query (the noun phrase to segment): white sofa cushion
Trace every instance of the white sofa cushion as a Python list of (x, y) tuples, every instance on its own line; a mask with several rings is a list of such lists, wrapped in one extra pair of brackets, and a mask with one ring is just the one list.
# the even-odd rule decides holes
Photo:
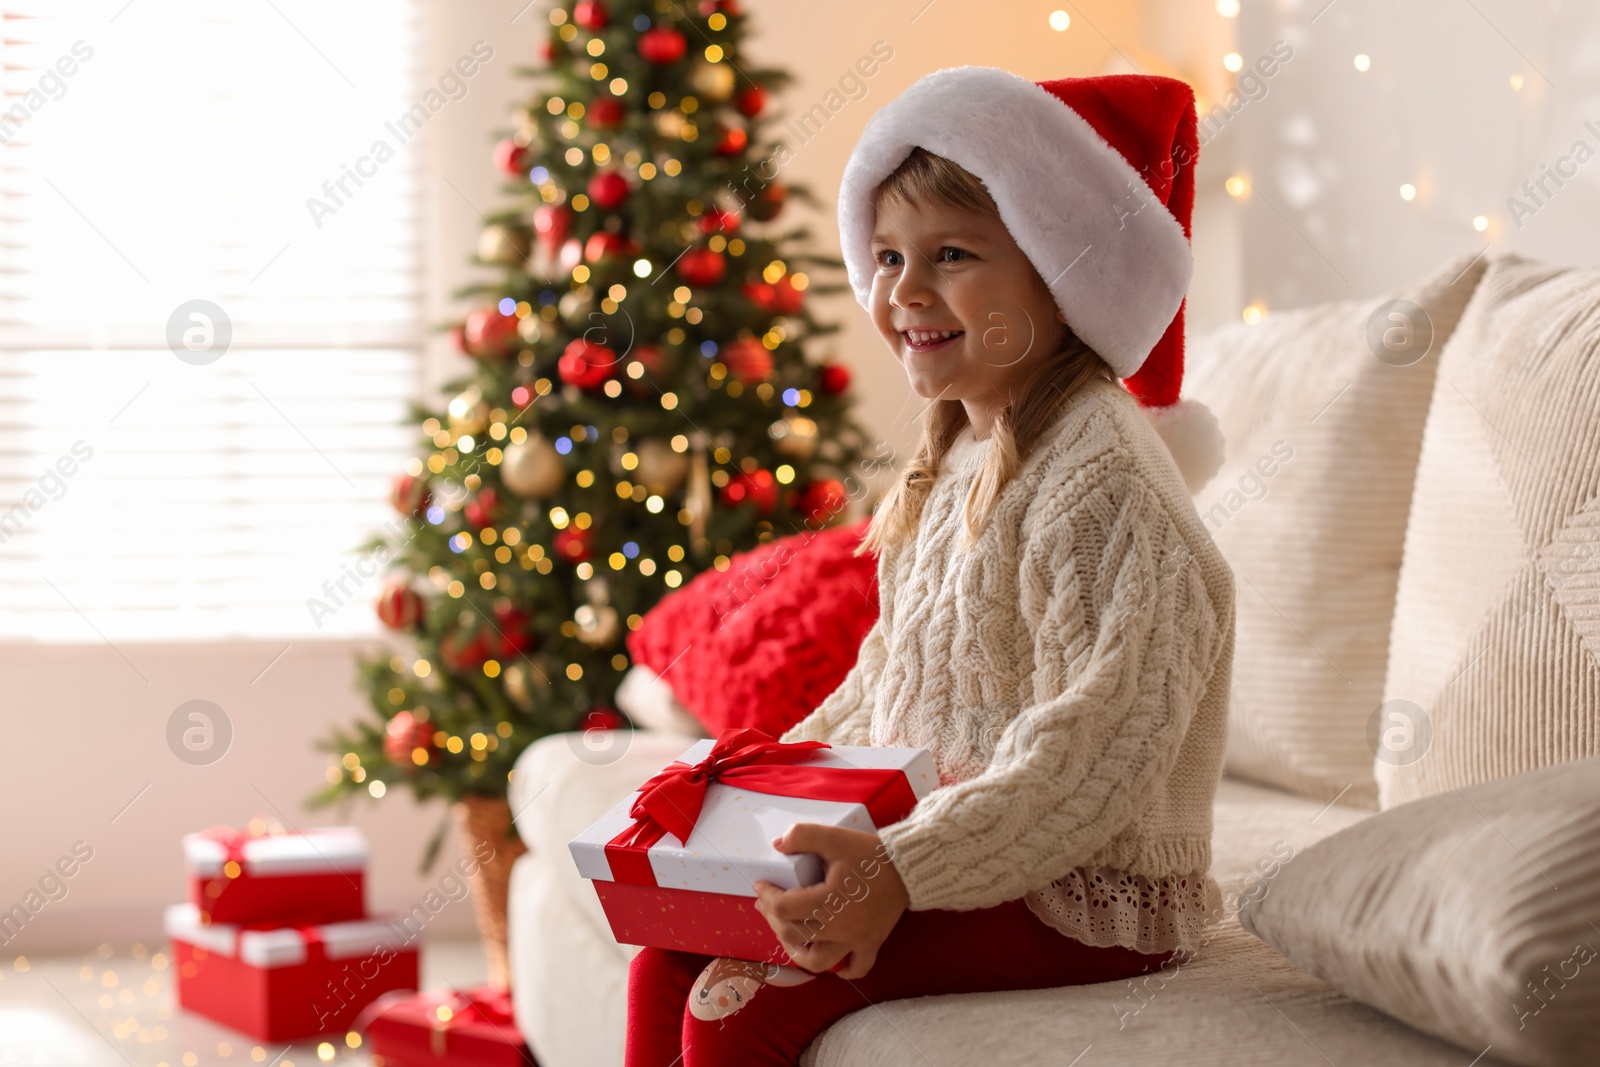
[(1500, 1058), (1532, 1067), (1574, 1067), (1600, 1062), (1600, 756), (1451, 791), (1387, 810), (1310, 847), (1280, 874), (1266, 897), (1246, 904), (1240, 923), (1296, 963), (1351, 996), (1461, 1046), (1471, 1055), (1491, 1046)]
[[(1379, 299), (1333, 303), (1269, 314), (1258, 325), (1230, 325), (1195, 338), (1187, 363), (1185, 394), (1204, 402), (1216, 414), (1228, 444), (1223, 469), (1195, 496), (1196, 508), (1239, 580), (1226, 770), (1305, 795), (1375, 809), (1378, 801), (1365, 725), (1381, 699), (1395, 591), (1414, 472), (1439, 354), (1483, 268), (1466, 255), (1442, 265), (1432, 276)], [(1392, 319), (1391, 300), (1406, 299), (1426, 314)]]
[(1376, 773), (1383, 807), (1541, 766), (1600, 753), (1600, 355), (1600, 269), (1554, 267), (1508, 253), (1493, 255), (1456, 332), (1443, 353), (1422, 445), (1393, 623)]

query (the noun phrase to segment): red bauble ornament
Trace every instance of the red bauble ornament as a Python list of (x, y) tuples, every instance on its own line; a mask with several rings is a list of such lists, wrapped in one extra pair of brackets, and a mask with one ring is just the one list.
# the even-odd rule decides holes
[(751, 85), (738, 92), (734, 98), (735, 107), (739, 112), (747, 117), (752, 118), (759, 114), (765, 107), (767, 95), (764, 89), (756, 85)]
[(585, 120), (591, 127), (599, 129), (610, 129), (620, 125), (627, 111), (622, 103), (614, 97), (598, 97), (589, 107), (585, 115)]
[(575, 6), (573, 12), (573, 21), (578, 25), (592, 32), (597, 32), (605, 28), (610, 23), (609, 14), (602, 0), (581, 0)]
[(513, 315), (504, 315), (496, 307), (478, 308), (469, 314), (463, 328), (463, 342), (467, 353), (477, 358), (494, 358), (506, 356), (518, 339), (518, 319)]
[(748, 142), (748, 135), (742, 127), (724, 127), (715, 149), (716, 154), (727, 156), (736, 155), (744, 150)]
[(530, 153), (527, 147), (518, 145), (511, 138), (501, 139), (496, 146), (494, 154), (495, 165), (509, 176), (520, 177), (527, 173)]
[(741, 338), (728, 344), (721, 354), (721, 359), (735, 379), (748, 384), (764, 381), (773, 371), (773, 358), (771, 352), (759, 341), (752, 338)]
[(778, 501), (779, 489), (774, 474), (764, 469), (758, 469), (751, 473), (737, 472), (722, 489), (721, 498), (726, 505), (736, 507), (748, 502), (754, 502), (762, 515), (770, 514)]
[(580, 529), (570, 526), (556, 533), (552, 541), (553, 547), (557, 556), (564, 561), (575, 564), (588, 560), (592, 553), (593, 536), (589, 529)]
[(566, 383), (585, 389), (597, 388), (614, 375), (619, 357), (611, 348), (593, 343), (583, 338), (576, 338), (568, 344), (558, 362), (558, 376)]
[(563, 205), (547, 205), (539, 206), (534, 213), (534, 224), (539, 244), (548, 250), (553, 250), (559, 247), (570, 232), (573, 216), (571, 209)]
[(844, 509), (849, 500), (842, 482), (832, 479), (824, 479), (810, 484), (801, 495), (799, 508), (803, 514), (820, 522), (825, 521)]
[(599, 706), (586, 713), (579, 727), (584, 731), (593, 730), (609, 730), (622, 729), (627, 726), (627, 721), (621, 714), (614, 709), (604, 706)]
[(619, 207), (627, 200), (630, 193), (629, 185), (624, 177), (616, 171), (607, 170), (595, 174), (590, 180), (587, 187), (588, 197), (599, 207), (609, 210)]
[(838, 395), (844, 393), (849, 387), (851, 380), (851, 374), (848, 368), (840, 364), (828, 363), (821, 366), (819, 377), (819, 384), (822, 391), (830, 395)]
[(416, 749), (423, 749), (430, 761), (436, 752), (433, 742), (434, 729), (430, 722), (416, 718), (411, 711), (399, 711), (386, 725), (383, 751), (388, 761), (408, 773), (415, 773), (421, 768), (412, 755)]
[(663, 353), (659, 346), (651, 344), (642, 346), (633, 352), (632, 357), (643, 366), (647, 376), (654, 377), (660, 374), (663, 364)]
[(492, 487), (486, 487), (464, 505), (463, 513), (469, 524), (480, 530), (493, 524), (499, 516), (501, 508), (497, 493)]
[(424, 514), (431, 500), (426, 479), (405, 472), (397, 476), (392, 484), (390, 499), (392, 505), (401, 515), (420, 516)]
[(798, 313), (804, 302), (803, 291), (794, 286), (792, 276), (786, 274), (776, 283), (769, 283), (762, 281), (748, 281), (744, 287), (745, 295), (762, 310), (778, 315), (792, 315)]
[(751, 200), (746, 205), (746, 212), (759, 221), (772, 221), (781, 211), (788, 193), (787, 187), (775, 182), (766, 186)]
[(696, 247), (683, 254), (678, 260), (674, 269), (678, 276), (693, 286), (709, 286), (720, 282), (726, 271), (726, 263), (723, 254), (704, 247)]
[(718, 206), (713, 206), (700, 215), (699, 224), (702, 232), (708, 234), (719, 232), (728, 233), (733, 233), (737, 231), (739, 223), (739, 216)]
[(489, 642), (481, 629), (469, 639), (463, 638), (461, 631), (457, 629), (447, 633), (440, 642), (439, 651), (440, 657), (447, 667), (457, 671), (474, 669), (482, 666), (490, 656)]
[(638, 42), (638, 50), (640, 55), (649, 62), (657, 64), (669, 64), (682, 59), (687, 49), (687, 41), (682, 33), (670, 27), (654, 27), (640, 35)]
[(634, 255), (639, 249), (638, 243), (609, 231), (599, 230), (590, 236), (584, 250), (584, 259), (590, 263), (597, 263), (608, 256), (627, 257)]
[(527, 615), (509, 606), (497, 604), (494, 610), (496, 632), (497, 658), (506, 660), (515, 658), (537, 646), (536, 638), (529, 628), (530, 620)]
[(703, 18), (719, 12), (729, 16), (737, 16), (743, 13), (736, 0), (701, 0), (698, 10)]
[(380, 594), (375, 606), (378, 617), (388, 628), (399, 631), (411, 629), (421, 620), (423, 608), (423, 600), (404, 579), (396, 579), (389, 582)]
[(539, 54), (548, 66), (554, 63), (557, 51), (555, 44), (552, 40), (547, 39), (541, 44)]

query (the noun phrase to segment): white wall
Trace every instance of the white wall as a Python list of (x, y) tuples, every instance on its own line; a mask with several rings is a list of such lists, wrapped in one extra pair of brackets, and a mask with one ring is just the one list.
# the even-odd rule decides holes
[[(300, 802), (321, 783), (326, 758), (311, 749), (311, 739), (364, 713), (348, 643), (153, 645), (119, 642), (115, 649), (92, 639), (79, 646), (0, 648), (0, 737), (0, 909), (10, 908), (77, 839), (92, 845), (95, 857), (70, 881), (67, 897), (48, 906), (0, 956), (108, 940), (158, 940), (160, 906), (183, 898), (179, 838), (185, 831), (262, 816), (300, 825), (330, 822), (334, 813), (307, 813)], [(965, 63), (1003, 66), (1035, 79), (1133, 69), (1190, 76), (1221, 94), (1216, 64), (1233, 28), (1204, 5), (1173, 0), (1137, 5), (1108, 1), (1071, 5), (1075, 23), (1065, 34), (1049, 30), (1044, 20), (1055, 4), (984, 5), (961, 3), (744, 0), (757, 26), (748, 61), (793, 70), (798, 81), (775, 103), (790, 115), (810, 109), (881, 39), (895, 54), (809, 143), (799, 145), (782, 178), (811, 185), (824, 207), (814, 212), (796, 204), (781, 224), (811, 223), (817, 247), (838, 254), (833, 205), (845, 159), (870, 113), (929, 70)], [(524, 10), (521, 0), (453, 4), (435, 0), (419, 81), (431, 81), (481, 37), (496, 49), (467, 94), (430, 123), (410, 148), (423, 153), (421, 209), (426, 232), (423, 322), (431, 324), (455, 314), (447, 293), (479, 275), (466, 264), (485, 216), (505, 205), (489, 159), (491, 130), (510, 127), (510, 110), (525, 90), (512, 68), (529, 60), (546, 24), (543, 2)], [(1238, 315), (1237, 206), (1216, 191), (1231, 165), (1227, 140), (1220, 138), (1201, 154), (1201, 192), (1195, 220), (1196, 276), (1190, 304), (1191, 328)], [(819, 304), (823, 314), (847, 326), (828, 345), (854, 369), (864, 423), (904, 454), (914, 441), (917, 402), (860, 309), (846, 292)], [(443, 814), (437, 806), (422, 813), (397, 789), (378, 804), (356, 804), (352, 817), (372, 838), (371, 903), (378, 908), (409, 908), (435, 880), (415, 872), (423, 841)], [(165, 722), (175, 706), (199, 697), (224, 707), (236, 731), (228, 756), (209, 767), (187, 767), (165, 748)], [(434, 341), (427, 381), (436, 384), (453, 373), (444, 341)], [(434, 929), (458, 932), (472, 928), (467, 904), (447, 908)]]
[[(1582, 141), (1590, 154), (1600, 153), (1600, 7), (1552, 0), (1409, 0), (1405, 3), (1341, 0), (1316, 17), (1328, 0), (1246, 0), (1240, 26), (1241, 51), (1248, 59), (1283, 38), (1296, 55), (1240, 118), (1240, 166), (1263, 195), (1244, 204), (1244, 292), (1271, 310), (1335, 299), (1368, 297), (1425, 274), (1453, 255), (1495, 247), (1570, 265), (1600, 261), (1600, 163), (1588, 162), (1562, 189), (1547, 181), (1550, 197), (1518, 226), (1506, 200)], [(1359, 73), (1353, 57), (1368, 54), (1371, 69)], [(1398, 194), (1405, 182), (1418, 190), (1410, 203)], [(1489, 220), (1483, 233), (1471, 225), (1477, 214)]]

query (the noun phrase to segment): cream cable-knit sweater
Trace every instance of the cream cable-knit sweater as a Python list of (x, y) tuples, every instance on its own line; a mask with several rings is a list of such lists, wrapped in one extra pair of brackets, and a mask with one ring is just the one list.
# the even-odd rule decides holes
[(989, 444), (963, 430), (929, 493), (914, 540), (886, 550), (878, 559), (880, 617), (864, 638), (857, 662), (838, 688), (782, 739), (925, 747), (934, 754), (942, 783), (906, 819), (879, 832), (916, 909), (981, 909), (1023, 896), (1041, 916), (1059, 879), (1108, 867), (1152, 880), (1198, 874), (1216, 902), (1211, 863), (1212, 806), (1224, 756), (1235, 619), (1233, 574), (1203, 526), (1169, 453), (1131, 394), (1110, 378), (1096, 378), (1071, 396), (1001, 497), (974, 550), (958, 548), (964, 501)]

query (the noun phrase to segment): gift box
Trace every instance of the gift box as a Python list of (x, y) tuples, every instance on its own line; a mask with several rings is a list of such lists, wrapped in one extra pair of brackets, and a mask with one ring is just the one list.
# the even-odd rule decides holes
[(410, 938), (389, 922), (373, 919), (303, 926), (258, 928), (246, 925), (206, 923), (193, 903), (169, 906), (164, 915), (164, 929), (172, 945), (172, 964), (177, 976), (178, 1004), (265, 1042), (292, 1041), (330, 1032), (346, 1032), (360, 1011), (384, 993), (418, 987), (418, 952)]
[(765, 919), (752, 905), (757, 880), (789, 889), (817, 883), (825, 877), (821, 858), (813, 854), (786, 855), (773, 848), (772, 841), (800, 821), (872, 832), (900, 820), (938, 783), (936, 768), (926, 749), (832, 746), (820, 742), (780, 743), (757, 730), (747, 729), (700, 741), (571, 842), (568, 846), (581, 875), (591, 880), (618, 942), (778, 963), (791, 962)]
[(364, 1034), (374, 1067), (444, 1067), (448, 1064), (469, 1067), (536, 1067), (534, 1058), (513, 1020), (509, 993), (484, 986), (461, 992), (453, 990), (386, 994), (362, 1012), (354, 1026)]
[(299, 833), (254, 834), (224, 826), (184, 836), (183, 843), (191, 900), (206, 921), (223, 923), (307, 925), (365, 918), (364, 876), (369, 848), (363, 834), (355, 826), (314, 829)]

